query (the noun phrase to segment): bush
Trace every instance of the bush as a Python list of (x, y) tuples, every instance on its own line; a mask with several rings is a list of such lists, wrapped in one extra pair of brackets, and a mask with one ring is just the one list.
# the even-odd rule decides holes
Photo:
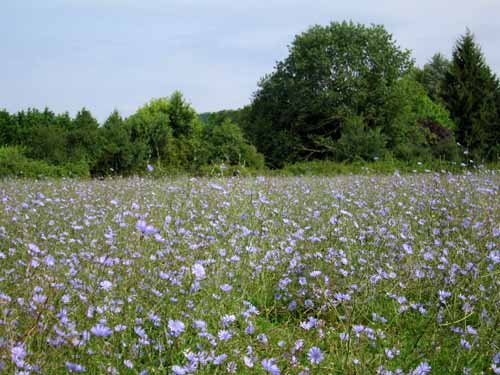
[(255, 147), (249, 144), (244, 137), (243, 133), (239, 126), (226, 119), (220, 124), (208, 125), (205, 129), (205, 134), (204, 138), (208, 156), (208, 165), (215, 165), (223, 163), (233, 166), (243, 166), (256, 169), (260, 169), (264, 167), (264, 159), (263, 155), (258, 153)]
[(371, 129), (367, 127), (362, 117), (356, 116), (348, 119), (342, 130), (342, 134), (336, 145), (336, 159), (342, 161), (348, 161), (363, 160), (368, 161), (380, 158), (385, 154), (385, 139), (381, 132), (381, 128)]
[(6, 147), (0, 147), (0, 177), (27, 177), (31, 178), (52, 177), (89, 177), (89, 170), (88, 165), (84, 162), (80, 162), (55, 166), (43, 161), (30, 159), (25, 156), (23, 148), (17, 147), (10, 146)]
[(404, 160), (429, 160), (432, 156), (454, 160), (456, 153), (456, 144), (452, 132), (456, 126), (450, 118), (448, 111), (439, 104), (433, 102), (427, 95), (424, 88), (415, 80), (413, 74), (407, 74), (392, 88), (389, 107), (393, 107), (391, 111), (394, 115), (385, 127), (384, 133), (387, 137), (387, 148), (392, 151), (394, 157)]
[[(302, 162), (286, 165), (283, 169), (275, 171), (274, 174), (282, 176), (332, 176), (354, 174), (365, 174), (369, 175), (382, 174), (393, 174), (397, 172), (404, 173), (424, 172), (433, 171), (440, 172), (444, 171), (448, 172), (459, 173), (463, 172), (465, 167), (459, 163), (450, 162), (443, 160), (430, 159), (426, 161), (406, 161), (390, 158), (389, 155), (384, 159), (368, 162), (359, 160), (351, 163), (338, 162), (329, 160), (319, 160), (307, 162)], [(486, 167), (490, 169), (498, 169), (498, 164), (491, 164)], [(471, 165), (466, 167), (475, 167)]]

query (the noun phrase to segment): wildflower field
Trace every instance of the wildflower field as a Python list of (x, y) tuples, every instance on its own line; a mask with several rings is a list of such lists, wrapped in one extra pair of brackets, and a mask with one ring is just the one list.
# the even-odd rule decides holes
[(131, 179), (85, 180), (5, 180), (0, 183), (0, 372), (8, 374), (226, 374), (500, 374), (500, 208), (498, 172), (484, 171), (454, 175), (445, 173), (384, 176), (302, 177)]

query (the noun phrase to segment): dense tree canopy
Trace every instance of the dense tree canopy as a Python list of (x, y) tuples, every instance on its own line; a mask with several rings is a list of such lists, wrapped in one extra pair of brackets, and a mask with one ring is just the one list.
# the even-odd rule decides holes
[[(253, 102), (247, 132), (271, 165), (276, 166), (302, 159), (336, 157), (349, 160), (357, 157), (364, 158), (377, 154), (382, 157), (386, 144), (390, 146), (389, 152), (397, 145), (411, 143), (416, 136), (414, 148), (421, 147), (420, 137), (425, 140), (422, 130), (416, 123), (419, 118), (409, 119), (405, 112), (411, 103), (429, 104), (430, 99), (426, 98), (425, 90), (406, 90), (400, 86), (412, 72), (413, 62), (408, 51), (399, 48), (389, 33), (381, 26), (368, 27), (350, 22), (332, 23), (326, 27), (316, 26), (297, 36), (292, 44), (287, 58), (277, 64), (275, 71), (261, 81)], [(342, 139), (344, 130), (348, 130), (350, 140), (354, 133), (378, 139), (376, 149), (356, 155), (346, 155), (346, 133)], [(415, 153), (400, 153), (396, 156), (412, 157)], [(407, 95), (417, 95), (416, 99)], [(341, 138), (341, 144), (335, 144)]]
[[(334, 22), (325, 26), (314, 26), (295, 37), (284, 60), (277, 63), (274, 70), (260, 81), (251, 103), (240, 109), (198, 114), (178, 90), (169, 96), (151, 100), (125, 119), (115, 110), (101, 126), (88, 109), (82, 108), (73, 119), (68, 113), (56, 114), (47, 108), (40, 110), (31, 108), (14, 114), (0, 109), (0, 155), (5, 165), (0, 165), (0, 174), (25, 168), (28, 175), (33, 176), (50, 171), (58, 175), (103, 175), (145, 173), (153, 167), (154, 173), (177, 172), (203, 173), (222, 165), (225, 169), (242, 170), (246, 168), (281, 167), (286, 164), (314, 159), (330, 159), (348, 161), (383, 159), (422, 160), (434, 158), (452, 160), (498, 160), (500, 153), (500, 83), (486, 63), (483, 54), (469, 31), (456, 42), (451, 61), (438, 52), (422, 69), (415, 67), (409, 51), (400, 48), (383, 26), (366, 26), (349, 22)], [(465, 148), (460, 150), (456, 141)]]

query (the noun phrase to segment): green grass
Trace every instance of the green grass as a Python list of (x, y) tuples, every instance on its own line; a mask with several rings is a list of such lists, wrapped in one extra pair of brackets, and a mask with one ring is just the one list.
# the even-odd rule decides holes
[[(104, 180), (3, 180), (0, 185), (0, 367), (6, 373), (40, 370), (44, 374), (67, 374), (66, 361), (84, 366), (87, 374), (117, 373), (122, 374), (171, 374), (175, 365), (187, 366), (194, 353), (198, 359), (196, 373), (206, 374), (241, 373), (264, 374), (263, 359), (273, 359), (282, 374), (369, 374), (398, 369), (407, 375), (424, 362), (432, 366), (432, 374), (492, 373), (499, 347), (499, 268), (497, 260), (500, 215), (498, 193), (500, 180), (495, 170), (482, 169), (470, 174), (428, 173), (386, 176), (374, 173), (335, 177), (159, 178), (111, 178)], [(100, 338), (90, 331), (100, 322), (108, 327), (126, 327)], [(141, 232), (136, 226), (140, 219), (156, 228), (161, 239)], [(318, 365), (309, 361), (308, 350), (318, 346), (325, 357)], [(186, 327), (178, 336), (172, 335), (168, 320), (181, 320)], [(24, 365), (13, 360), (12, 351), (16, 346), (25, 349)], [(198, 281), (191, 266), (202, 263), (207, 276)], [(232, 332), (229, 339), (220, 338), (222, 329)], [(197, 329), (196, 320), (204, 320), (206, 330)], [(439, 291), (451, 292), (450, 296), (440, 301)], [(225, 327), (221, 318), (235, 315)], [(462, 338), (471, 345), (470, 351), (461, 344)], [(400, 351), (392, 359), (387, 350)], [(349, 334), (349, 339), (343, 341), (340, 334)], [(103, 281), (112, 283), (107, 290)]]

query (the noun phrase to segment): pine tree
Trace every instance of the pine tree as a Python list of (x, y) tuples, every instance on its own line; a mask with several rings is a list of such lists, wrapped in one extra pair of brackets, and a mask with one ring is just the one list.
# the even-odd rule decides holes
[(496, 157), (494, 149), (496, 148), (499, 123), (496, 101), (496, 93), (498, 89), (498, 81), (486, 63), (480, 47), (476, 43), (473, 35), (469, 30), (458, 40), (453, 51), (453, 58), (449, 69), (445, 76), (443, 92), (444, 99), (453, 119), (457, 125), (457, 132), (456, 137), (459, 143), (471, 151), (474, 156), (491, 159)]

